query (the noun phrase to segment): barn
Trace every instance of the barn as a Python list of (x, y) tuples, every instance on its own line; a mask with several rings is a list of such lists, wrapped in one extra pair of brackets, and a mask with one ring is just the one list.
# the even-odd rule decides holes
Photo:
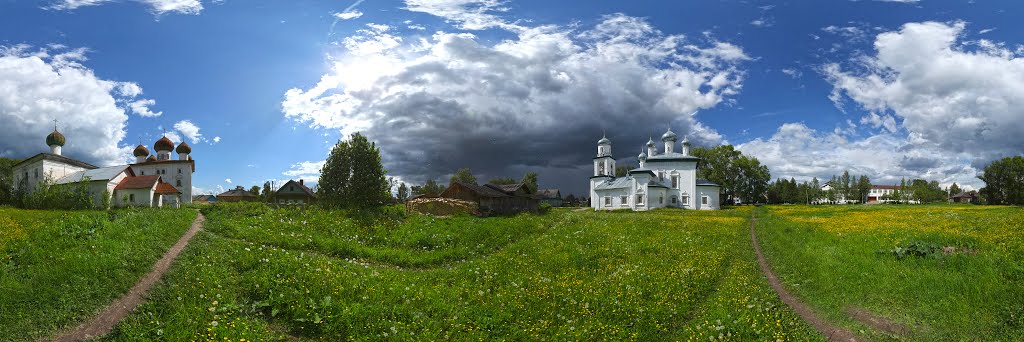
[(498, 185), (490, 184), (482, 185), (460, 182), (454, 182), (438, 197), (458, 199), (477, 203), (479, 210), (485, 214), (500, 215), (507, 215), (525, 212), (537, 213), (539, 205), (539, 200), (528, 187), (521, 183), (504, 185)]

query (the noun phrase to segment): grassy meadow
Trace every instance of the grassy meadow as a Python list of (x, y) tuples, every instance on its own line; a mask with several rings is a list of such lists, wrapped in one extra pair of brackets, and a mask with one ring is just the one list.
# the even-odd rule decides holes
[[(957, 205), (903, 206), (854, 206), (777, 206), (758, 208), (759, 226), (758, 236), (768, 260), (786, 288), (832, 322), (839, 324), (874, 340), (1024, 340), (1024, 209), (1012, 207)], [(865, 310), (908, 328), (910, 333), (889, 335), (864, 326), (850, 318), (850, 309)]]
[(199, 234), (154, 292), (151, 298), (104, 340), (122, 341), (151, 340), (493, 340), (818, 340), (822, 339), (779, 301), (760, 274), (750, 246), (748, 219), (751, 207), (709, 212), (656, 211), (647, 213), (554, 211), (547, 214), (489, 218), (458, 217), (437, 218), (393, 212), (367, 217), (351, 217), (319, 210), (272, 209), (256, 205), (217, 205), (207, 209), (206, 230)]
[(151, 268), (153, 263), (186, 231), (196, 216), (196, 211), (147, 209), (129, 209), (110, 211), (51, 211), (25, 210), (0, 207), (0, 341), (36, 340), (49, 336), (60, 329), (76, 325), (96, 312), (132, 287)]

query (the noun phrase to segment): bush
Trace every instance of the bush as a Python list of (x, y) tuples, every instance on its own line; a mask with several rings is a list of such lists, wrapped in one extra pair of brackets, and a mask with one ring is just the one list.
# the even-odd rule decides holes
[(539, 213), (543, 214), (547, 213), (551, 210), (552, 206), (551, 204), (547, 203), (543, 203), (539, 205), (538, 209)]

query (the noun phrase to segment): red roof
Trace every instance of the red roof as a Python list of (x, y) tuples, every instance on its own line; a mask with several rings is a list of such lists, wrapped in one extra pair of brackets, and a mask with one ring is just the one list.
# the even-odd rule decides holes
[(120, 182), (115, 188), (115, 190), (130, 189), (151, 189), (157, 182), (161, 177), (157, 175), (149, 175), (143, 176), (127, 177)]
[(155, 193), (160, 194), (180, 194), (180, 191), (179, 191), (168, 183), (163, 182), (159, 182), (157, 186)]

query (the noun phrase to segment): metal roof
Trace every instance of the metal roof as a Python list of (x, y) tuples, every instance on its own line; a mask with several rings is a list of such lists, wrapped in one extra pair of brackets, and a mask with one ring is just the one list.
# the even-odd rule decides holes
[(88, 178), (92, 181), (104, 181), (112, 179), (126, 170), (129, 166), (123, 165), (118, 166), (107, 167), (81, 171), (68, 174), (54, 182), (57, 184), (68, 184), (82, 181), (86, 178)]
[(702, 159), (700, 158), (680, 153), (673, 152), (671, 153), (667, 153), (657, 154), (653, 156), (648, 156), (647, 162), (668, 161), (698, 161)]
[(598, 183), (595, 187), (595, 190), (601, 190), (616, 189), (627, 188), (631, 187), (631, 182), (633, 178), (628, 176), (624, 177), (615, 178)]
[(24, 160), (14, 165), (14, 168), (22, 164), (36, 161), (41, 159), (59, 162), (88, 169), (93, 169), (97, 168), (96, 166), (80, 161), (65, 157), (61, 155), (57, 155), (49, 153), (39, 153), (39, 154)]
[(699, 186), (715, 186), (720, 187), (720, 185), (703, 179), (697, 179), (696, 181), (696, 185)]

